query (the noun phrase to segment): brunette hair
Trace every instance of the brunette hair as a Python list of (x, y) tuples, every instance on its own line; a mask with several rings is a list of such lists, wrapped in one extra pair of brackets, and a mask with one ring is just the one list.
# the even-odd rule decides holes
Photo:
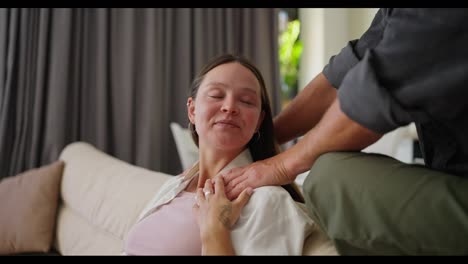
[[(257, 161), (269, 158), (278, 154), (279, 152), (279, 147), (275, 140), (274, 134), (273, 119), (268, 92), (263, 78), (261, 73), (254, 64), (244, 57), (240, 55), (224, 54), (210, 60), (201, 70), (195, 78), (192, 83), (190, 91), (190, 96), (195, 100), (200, 86), (207, 73), (219, 65), (236, 62), (250, 70), (259, 82), (261, 91), (261, 109), (264, 113), (264, 118), (257, 133), (254, 134), (247, 145), (254, 161)], [(289, 184), (281, 186), (289, 192), (293, 199), (300, 202), (304, 202), (303, 198), (295, 184)], [(198, 147), (198, 140), (199, 138), (194, 125), (189, 122), (189, 128), (194, 142)]]

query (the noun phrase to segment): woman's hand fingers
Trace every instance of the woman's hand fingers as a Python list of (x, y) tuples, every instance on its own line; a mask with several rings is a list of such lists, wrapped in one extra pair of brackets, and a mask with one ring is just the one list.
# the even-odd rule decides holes
[(214, 190), (215, 194), (216, 194), (220, 196), (225, 197), (225, 188), (224, 179), (221, 177), (216, 177), (218, 178), (214, 179)]
[(200, 208), (197, 202), (198, 201), (196, 201), (193, 206), (192, 209), (193, 213), (195, 216), (196, 223), (199, 225), (199, 220)]
[(211, 179), (207, 179), (205, 182), (204, 188), (203, 189), (205, 197), (206, 198), (211, 195), (215, 193)]
[(195, 197), (197, 205), (200, 206), (201, 204), (201, 203), (205, 202), (205, 196), (202, 188), (197, 188), (196, 199)]
[[(238, 198), (232, 202), (228, 200), (225, 194), (225, 187), (224, 180), (222, 177), (218, 177), (213, 180), (207, 180), (203, 188), (198, 188), (196, 197), (197, 201), (193, 208), (193, 212), (196, 216), (197, 222), (200, 228), (201, 236), (206, 235), (215, 230), (221, 225), (223, 228), (230, 229), (235, 224), (239, 217), (243, 207), (247, 204), (252, 193), (252, 188), (248, 188), (242, 192)], [(207, 192), (211, 192), (213, 194), (208, 194)]]

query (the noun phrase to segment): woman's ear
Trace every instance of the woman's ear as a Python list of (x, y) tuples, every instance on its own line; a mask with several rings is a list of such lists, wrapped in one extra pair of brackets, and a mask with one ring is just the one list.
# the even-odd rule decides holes
[(187, 101), (187, 107), (188, 117), (191, 123), (194, 124), (195, 124), (195, 102), (192, 97), (189, 97)]
[(265, 113), (262, 109), (262, 113), (261, 111), (260, 116), (256, 127), (256, 131), (259, 131), (261, 125), (265, 116)]

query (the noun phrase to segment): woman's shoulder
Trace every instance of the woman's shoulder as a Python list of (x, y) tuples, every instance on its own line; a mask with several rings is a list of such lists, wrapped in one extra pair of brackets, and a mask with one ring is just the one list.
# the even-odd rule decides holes
[(295, 202), (286, 190), (280, 186), (263, 186), (255, 189), (250, 199), (251, 202), (255, 204), (259, 204), (260, 203), (265, 205), (271, 203), (277, 204), (278, 205), (280, 203), (284, 203)]
[(255, 190), (259, 192), (272, 194), (275, 195), (279, 195), (288, 194), (288, 193), (284, 188), (280, 186), (275, 186), (269, 185), (267, 186), (262, 186), (255, 189)]
[(297, 210), (303, 211), (304, 205), (300, 203), (295, 201), (288, 192), (287, 190), (280, 186), (263, 186), (255, 189), (247, 205), (250, 209), (261, 208), (275, 208), (278, 210), (286, 210), (299, 211)]
[(255, 189), (254, 188), (254, 193), (268, 194), (279, 195), (283, 194), (285, 192), (287, 195), (287, 191), (283, 188), (280, 186), (274, 186), (268, 185), (270, 186), (262, 186)]
[(249, 201), (242, 211), (242, 215), (247, 218), (254, 217), (257, 219), (283, 219), (287, 221), (291, 221), (301, 223), (307, 223), (311, 221), (310, 218), (298, 202), (296, 202), (284, 188), (280, 186), (264, 186), (255, 189)]

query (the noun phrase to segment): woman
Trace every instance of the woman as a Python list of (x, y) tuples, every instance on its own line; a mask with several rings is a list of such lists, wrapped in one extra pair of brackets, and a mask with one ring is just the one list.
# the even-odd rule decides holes
[(199, 160), (191, 169), (179, 176), (168, 180), (143, 211), (138, 222), (130, 231), (125, 244), (125, 253), (132, 255), (148, 254), (153, 255), (162, 255), (261, 254), (301, 254), (306, 236), (310, 233), (313, 223), (307, 214), (294, 199), (301, 201), (302, 197), (291, 185), (280, 187), (274, 186), (262, 187), (255, 190), (247, 189), (234, 201), (227, 200), (223, 190), (224, 184), (222, 178), (216, 176), (222, 172), (273, 156), (278, 152), (274, 142), (272, 116), (267, 91), (262, 77), (257, 68), (244, 58), (231, 55), (224, 55), (214, 59), (205, 66), (193, 82), (187, 104), (191, 131), (195, 142), (199, 148)]

